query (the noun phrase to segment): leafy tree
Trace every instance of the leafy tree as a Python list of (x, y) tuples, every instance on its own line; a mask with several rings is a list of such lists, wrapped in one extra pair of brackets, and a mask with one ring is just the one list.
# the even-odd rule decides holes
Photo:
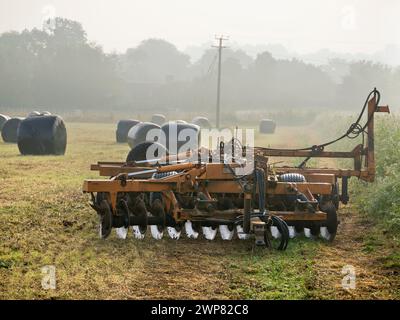
[(164, 83), (174, 81), (181, 81), (186, 79), (189, 65), (190, 65), (190, 57), (178, 51), (176, 47), (167, 41), (159, 39), (149, 39), (144, 41), (137, 48), (128, 49), (126, 53), (122, 58), (122, 75), (125, 80), (129, 82), (142, 83)]

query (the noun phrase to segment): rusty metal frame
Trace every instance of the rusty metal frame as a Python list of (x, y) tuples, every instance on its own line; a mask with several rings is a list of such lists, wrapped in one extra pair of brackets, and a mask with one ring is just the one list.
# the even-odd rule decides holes
[[(84, 180), (83, 191), (88, 193), (101, 192), (107, 192), (112, 211), (116, 215), (116, 210), (118, 193), (123, 193), (160, 192), (167, 194), (171, 192), (186, 193), (201, 190), (210, 194), (243, 194), (242, 186), (234, 181), (235, 177), (232, 173), (225, 171), (226, 167), (223, 163), (201, 165), (196, 163), (190, 163), (162, 166), (158, 168), (158, 172), (170, 172), (178, 169), (178, 174), (159, 179), (127, 179), (127, 173), (129, 169), (120, 163), (100, 163), (91, 169), (96, 169), (101, 171), (102, 166), (109, 168), (111, 167), (124, 169), (112, 180)], [(303, 193), (329, 195), (332, 193), (332, 182), (313, 182), (297, 183), (275, 182), (267, 183), (266, 193), (269, 195), (278, 195)], [(326, 214), (320, 211), (318, 211), (311, 215), (304, 212), (285, 212), (271, 211), (270, 213), (278, 216), (287, 221), (300, 220), (318, 221), (326, 219)], [(189, 219), (195, 221), (201, 217), (193, 210), (175, 208), (174, 213), (174, 217), (177, 221), (181, 221)], [(215, 211), (211, 214), (214, 219), (220, 215), (228, 215), (232, 219), (244, 213), (241, 209), (230, 212), (221, 212)], [(149, 167), (134, 167), (136, 172), (138, 171), (149, 170)]]

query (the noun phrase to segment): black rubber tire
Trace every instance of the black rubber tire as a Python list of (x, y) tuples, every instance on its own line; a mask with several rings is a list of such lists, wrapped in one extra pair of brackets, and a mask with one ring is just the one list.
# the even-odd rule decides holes
[(282, 182), (298, 182), (296, 183), (306, 182), (304, 175), (297, 173), (287, 173), (279, 176), (279, 181)]

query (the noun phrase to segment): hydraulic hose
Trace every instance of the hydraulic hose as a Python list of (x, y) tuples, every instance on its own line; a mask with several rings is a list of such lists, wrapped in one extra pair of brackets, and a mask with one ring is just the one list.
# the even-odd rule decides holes
[(369, 100), (373, 95), (377, 95), (377, 101), (376, 106), (378, 106), (380, 101), (381, 95), (379, 91), (375, 87), (368, 95), (363, 106), (361, 111), (356, 121), (349, 126), (348, 130), (344, 134), (337, 138), (333, 140), (321, 144), (303, 148), (292, 149), (262, 148), (266, 150), (277, 151), (314, 151), (317, 153), (324, 150), (325, 147), (333, 144), (345, 138), (353, 139), (357, 137), (361, 134), (365, 132), (365, 130), (372, 119), (373, 114), (368, 118), (366, 123), (363, 126), (360, 122), (367, 108)]

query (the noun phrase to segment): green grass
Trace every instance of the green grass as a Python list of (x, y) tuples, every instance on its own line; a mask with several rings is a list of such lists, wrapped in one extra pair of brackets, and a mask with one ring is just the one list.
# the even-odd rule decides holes
[(250, 299), (307, 299), (312, 297), (314, 276), (313, 267), (313, 259), (316, 253), (319, 243), (305, 240), (299, 240), (292, 242), (286, 252), (272, 252), (266, 257), (264, 253), (260, 254), (255, 253), (241, 257), (240, 262), (228, 266), (234, 270), (231, 284), (229, 290), (230, 294), (239, 298)]

